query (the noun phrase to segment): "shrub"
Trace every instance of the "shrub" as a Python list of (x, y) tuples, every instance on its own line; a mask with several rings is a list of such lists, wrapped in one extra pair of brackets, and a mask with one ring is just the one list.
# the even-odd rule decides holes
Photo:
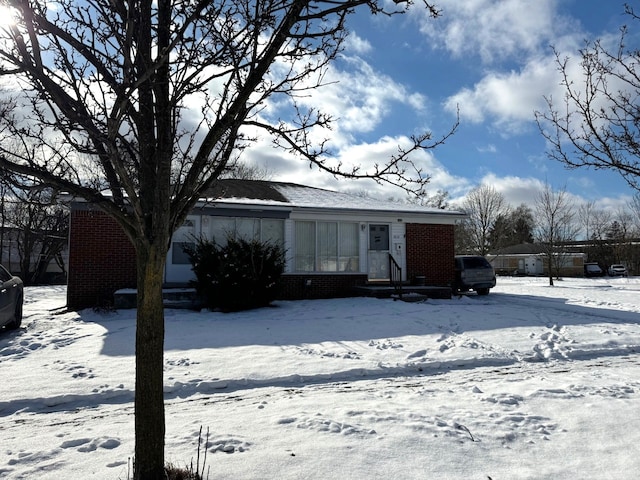
[(277, 296), (280, 277), (284, 269), (284, 252), (280, 246), (255, 240), (228, 238), (226, 245), (222, 246), (210, 240), (200, 239), (193, 248), (186, 249), (196, 276), (195, 286), (206, 307), (226, 311), (234, 311), (268, 306)]

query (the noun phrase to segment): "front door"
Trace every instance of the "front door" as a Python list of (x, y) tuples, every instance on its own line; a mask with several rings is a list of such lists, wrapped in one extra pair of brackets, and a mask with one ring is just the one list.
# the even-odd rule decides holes
[(388, 224), (369, 224), (369, 231), (368, 264), (368, 276), (369, 280), (389, 280), (389, 248), (390, 242), (389, 237), (390, 229)]

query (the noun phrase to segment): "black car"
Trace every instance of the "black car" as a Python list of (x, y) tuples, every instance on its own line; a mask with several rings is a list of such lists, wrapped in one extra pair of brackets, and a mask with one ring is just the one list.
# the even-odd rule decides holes
[(487, 295), (491, 288), (495, 287), (496, 283), (496, 278), (494, 270), (491, 264), (482, 256), (467, 255), (455, 256), (455, 273), (456, 277), (453, 286), (454, 293), (461, 293), (470, 290), (475, 290), (478, 295)]
[(8, 329), (16, 329), (20, 327), (22, 321), (23, 305), (23, 283), (20, 278), (11, 274), (7, 269), (0, 265), (0, 328), (4, 327)]
[(599, 265), (599, 264), (594, 262), (584, 263), (584, 271), (585, 277), (600, 277), (605, 275), (605, 273)]

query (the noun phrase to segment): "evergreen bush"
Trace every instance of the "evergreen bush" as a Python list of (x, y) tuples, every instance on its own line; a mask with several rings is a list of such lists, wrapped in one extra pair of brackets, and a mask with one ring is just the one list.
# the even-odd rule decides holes
[(207, 308), (228, 311), (236, 311), (267, 306), (276, 298), (279, 286), (279, 280), (284, 269), (284, 251), (280, 246), (267, 242), (229, 237), (225, 246), (218, 245), (215, 241), (203, 239), (198, 240), (194, 247), (185, 250), (191, 261), (196, 278), (195, 287)]

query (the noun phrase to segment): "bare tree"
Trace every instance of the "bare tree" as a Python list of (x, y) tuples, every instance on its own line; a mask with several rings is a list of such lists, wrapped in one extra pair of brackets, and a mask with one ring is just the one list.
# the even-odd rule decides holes
[(578, 217), (584, 229), (584, 238), (588, 240), (592, 232), (593, 224), (593, 220), (595, 209), (595, 202), (590, 201), (580, 205), (578, 208)]
[(229, 165), (226, 171), (219, 178), (226, 178), (248, 180), (259, 180), (268, 181), (273, 178), (274, 174), (269, 168), (262, 166), (244, 163), (238, 160)]
[(62, 257), (62, 253), (67, 243), (69, 214), (67, 209), (59, 201), (59, 192), (49, 188), (32, 188), (28, 185), (12, 185), (11, 194), (4, 199), (5, 221), (9, 225), (19, 262), (20, 269), (19, 273), (26, 284), (35, 284), (46, 280), (45, 276), (50, 262), (55, 261), (64, 273), (65, 266)]
[(611, 220), (611, 212), (607, 210), (596, 208), (595, 202), (591, 201), (578, 206), (577, 217), (581, 226), (584, 237), (586, 241), (585, 250), (589, 261), (597, 261), (603, 264), (603, 260), (607, 255), (608, 248), (605, 242), (606, 231)]
[(640, 236), (640, 192), (633, 196), (633, 198), (629, 205), (629, 209), (631, 213), (634, 226), (634, 236)]
[(608, 265), (615, 263), (625, 262), (631, 255), (633, 247), (632, 242), (634, 236), (633, 213), (627, 208), (621, 207), (616, 210), (615, 216), (615, 220), (609, 224), (606, 235), (611, 242), (612, 257), (607, 260)]
[(554, 286), (553, 276), (558, 276), (566, 257), (565, 243), (574, 240), (580, 229), (575, 220), (576, 214), (565, 189), (554, 191), (547, 182), (541, 192), (536, 195), (535, 203), (537, 230), (536, 237), (542, 248), (547, 261), (549, 280), (549, 285)]
[(425, 191), (422, 195), (418, 196), (409, 196), (407, 200), (409, 203), (413, 203), (433, 208), (440, 209), (448, 209), (450, 205), (449, 202), (449, 192), (442, 189), (438, 189), (433, 195)]
[[(549, 157), (559, 161), (571, 168), (588, 167), (599, 169), (609, 169), (619, 172), (632, 188), (640, 191), (640, 126), (638, 108), (638, 98), (640, 94), (640, 50), (627, 48), (627, 40), (630, 35), (629, 29), (624, 26), (616, 49), (609, 51), (603, 42), (588, 43), (580, 52), (581, 59), (582, 77), (578, 79), (572, 78), (572, 66), (570, 60), (555, 50), (557, 67), (562, 77), (561, 85), (565, 88), (564, 98), (558, 103), (551, 97), (546, 97), (548, 111), (535, 113), (539, 129), (551, 146), (548, 152)], [(635, 22), (640, 20), (631, 6), (626, 5), (626, 12)]]
[(509, 206), (506, 202), (503, 195), (492, 187), (488, 185), (483, 184), (470, 191), (463, 203), (463, 210), (468, 216), (464, 223), (463, 229), (467, 232), (467, 236), (475, 253), (483, 255), (487, 254), (490, 246), (490, 237), (492, 229), (499, 218), (508, 214), (510, 210)]
[[(323, 171), (350, 178), (368, 178), (420, 193), (429, 179), (412, 160), (415, 151), (433, 148), (447, 140), (457, 126), (436, 140), (429, 132), (414, 136), (409, 146), (400, 146), (392, 157), (368, 170), (334, 162), (327, 147), (332, 118), (315, 108), (305, 109), (301, 100), (323, 84), (327, 68), (340, 51), (346, 35), (345, 21), (359, 6), (373, 14), (404, 13), (410, 3), (373, 0), (304, 1), (284, 0), (179, 1), (175, 0), (94, 0), (88, 3), (71, 0), (10, 0), (16, 22), (0, 29), (0, 73), (17, 87), (16, 108), (5, 110), (0, 128), (0, 168), (28, 176), (80, 197), (103, 209), (120, 224), (136, 248), (137, 290), (135, 421), (136, 434), (134, 479), (163, 479), (164, 457), (163, 351), (164, 329), (162, 294), (163, 272), (171, 234), (180, 226), (197, 200), (254, 139), (253, 131), (267, 132), (278, 146)], [(272, 99), (288, 106), (286, 118), (275, 118), (264, 106)], [(22, 141), (21, 149), (6, 149), (4, 139), (11, 137)], [(80, 155), (92, 160), (88, 166), (75, 162)], [(424, 2), (432, 16), (440, 13), (430, 2)], [(22, 154), (36, 149), (44, 155)]]

